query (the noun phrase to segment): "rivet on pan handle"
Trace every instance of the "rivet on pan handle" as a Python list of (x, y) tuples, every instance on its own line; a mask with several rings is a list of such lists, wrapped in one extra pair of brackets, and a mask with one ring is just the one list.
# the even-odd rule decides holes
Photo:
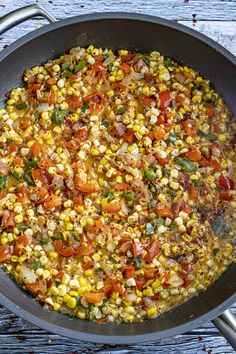
[(33, 5), (26, 6), (13, 11), (6, 15), (0, 18), (0, 34), (2, 34), (8, 30), (21, 23), (33, 17), (37, 16), (41, 16), (45, 18), (50, 22), (55, 22), (56, 18), (49, 13), (49, 12), (39, 5), (35, 4), (31, 4)]
[(230, 310), (225, 310), (221, 315), (217, 317), (213, 320), (212, 321), (217, 328), (227, 340), (231, 345), (234, 349), (236, 352), (236, 319), (235, 317)]

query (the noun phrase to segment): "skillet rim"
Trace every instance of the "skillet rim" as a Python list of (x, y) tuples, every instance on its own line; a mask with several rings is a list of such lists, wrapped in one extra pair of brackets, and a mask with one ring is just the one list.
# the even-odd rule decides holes
[[(4, 295), (0, 293), (0, 303), (7, 308), (24, 319), (34, 324), (51, 332), (72, 338), (91, 342), (113, 344), (133, 344), (146, 341), (158, 340), (162, 338), (171, 337), (185, 332), (201, 325), (206, 321), (213, 319), (233, 304), (236, 300), (236, 293), (231, 295), (219, 305), (194, 319), (189, 319), (180, 325), (156, 332), (134, 335), (105, 335), (91, 334), (66, 328), (40, 318), (31, 313), (30, 309), (26, 311), (10, 300)], [(188, 35), (202, 42), (217, 52), (231, 63), (236, 66), (236, 56), (219, 44), (210, 38), (193, 29), (167, 19), (162, 18), (139, 13), (121, 12), (106, 12), (104, 13), (93, 13), (71, 17), (48, 24), (25, 35), (11, 44), (0, 53), (0, 62), (5, 59), (17, 49), (32, 40), (44, 34), (65, 26), (88, 21), (111, 20), (135, 20), (157, 24), (173, 29)], [(5, 276), (9, 276), (0, 268), (0, 279)], [(236, 265), (231, 266), (236, 268)]]

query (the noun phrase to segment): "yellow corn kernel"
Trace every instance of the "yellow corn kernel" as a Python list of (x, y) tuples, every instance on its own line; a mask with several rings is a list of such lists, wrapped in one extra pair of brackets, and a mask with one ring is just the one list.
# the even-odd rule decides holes
[(52, 259), (57, 259), (58, 258), (58, 254), (59, 253), (53, 251), (49, 252), (49, 257)]
[(149, 308), (148, 308), (147, 312), (147, 316), (150, 318), (155, 317), (157, 313), (157, 308), (155, 307), (151, 307)]
[(50, 293), (51, 291), (52, 295), (56, 296), (59, 295), (59, 289), (55, 286), (51, 286), (50, 289)]

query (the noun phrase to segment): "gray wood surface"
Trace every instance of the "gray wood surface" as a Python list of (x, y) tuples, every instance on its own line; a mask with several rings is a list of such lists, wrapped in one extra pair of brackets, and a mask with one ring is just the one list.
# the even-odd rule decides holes
[[(139, 353), (148, 354), (198, 354), (202, 353), (215, 354), (231, 354), (235, 352), (211, 323), (207, 323), (203, 326), (183, 335), (157, 342), (128, 346), (114, 346), (91, 344), (67, 339), (37, 328), (16, 316), (0, 306), (0, 354), (14, 353), (19, 354), (31, 353), (50, 354), (54, 353), (59, 354), (99, 353), (106, 354), (135, 354)], [(34, 0), (38, 3), (46, 8), (58, 19), (98, 11), (118, 11), (141, 12), (171, 19), (193, 28), (214, 39), (236, 55), (236, 0), (129, 0), (81, 0), (77, 1), (69, 0)], [(22, 24), (0, 37), (0, 50), (21, 36), (45, 24), (45, 19), (34, 19)], [(32, 4), (33, 0), (0, 0), (0, 17), (18, 7)], [(236, 304), (231, 310), (236, 314)]]

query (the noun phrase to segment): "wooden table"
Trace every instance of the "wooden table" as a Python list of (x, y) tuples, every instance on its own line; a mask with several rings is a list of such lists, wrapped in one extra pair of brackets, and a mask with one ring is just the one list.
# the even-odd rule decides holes
[[(106, 354), (110, 353), (121, 354), (141, 353), (182, 354), (197, 354), (201, 353), (216, 354), (226, 354), (235, 352), (210, 322), (192, 331), (176, 337), (155, 342), (129, 346), (115, 346), (91, 344), (68, 339), (37, 328), (16, 316), (0, 306), (0, 354), (51, 353), (61, 354), (96, 353)], [(176, 21), (193, 28), (205, 34), (214, 39), (236, 55), (236, 0), (136, 0), (81, 0), (77, 1), (69, 0), (35, 0), (35, 2), (43, 6), (59, 19), (86, 13), (109, 11), (134, 11), (164, 17)], [(46, 21), (39, 19), (32, 19), (4, 34), (0, 39), (0, 50), (21, 36), (43, 25)], [(33, 0), (0, 0), (0, 15), (7, 13), (18, 7), (31, 4)], [(232, 309), (236, 315), (236, 305)]]

